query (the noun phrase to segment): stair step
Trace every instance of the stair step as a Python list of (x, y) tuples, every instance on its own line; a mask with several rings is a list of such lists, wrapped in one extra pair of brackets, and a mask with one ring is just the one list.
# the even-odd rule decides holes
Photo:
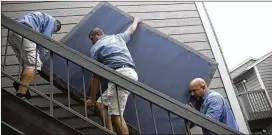
[[(5, 68), (4, 72), (5, 72), (10, 75), (18, 75), (19, 65), (20, 64), (16, 64), (14, 65), (6, 65)], [(21, 69), (22, 69), (22, 68), (21, 67)]]
[[(76, 117), (60, 118), (59, 120), (67, 124), (76, 129), (81, 128), (93, 128), (91, 129), (97, 128), (97, 127), (86, 121), (80, 118), (75, 116)], [(98, 117), (91, 117), (90, 119), (97, 123), (101, 125), (103, 125), (101, 120), (100, 117), (96, 116)]]
[[(1, 89), (1, 102), (2, 100), (1, 107), (3, 112), (2, 113), (2, 120), (18, 130), (25, 134), (37, 135), (37, 134), (41, 135), (56, 134), (81, 134), (78, 131), (63, 123), (56, 119), (55, 119), (39, 110), (39, 109), (21, 100), (3, 89)], [(13, 134), (9, 132), (8, 132), (9, 135)], [(8, 133), (4, 133), (2, 134), (6, 134)]]
[[(41, 108), (48, 107), (50, 106), (50, 101), (40, 96), (35, 96), (31, 98), (30, 101), (32, 103), (37, 106)], [(67, 96), (64, 96), (64, 94), (54, 94), (53, 98), (55, 98), (53, 99), (67, 106), (68, 105), (68, 101)], [(75, 100), (71, 99), (70, 102), (71, 105), (76, 105), (78, 104)], [(59, 106), (55, 104), (54, 104), (54, 106)], [(47, 96), (49, 96), (48, 94)]]
[[(15, 54), (11, 47), (10, 46), (9, 44), (8, 46), (7, 53), (8, 55), (13, 54)], [(5, 55), (5, 52), (6, 46), (2, 46), (1, 49), (1, 55)]]
[[(14, 81), (4, 76), (2, 76), (1, 79), (2, 87), (7, 87), (12, 86), (12, 85)], [(36, 74), (35, 78), (32, 83), (32, 84), (36, 83), (37, 84), (49, 84), (49, 82), (43, 78), (38, 74)], [(13, 78), (18, 79), (18, 76), (16, 75), (12, 75), (12, 77), (15, 77)], [(11, 75), (10, 73), (9, 75)]]
[[(12, 56), (7, 56), (6, 59), (6, 65), (8, 65), (19, 64), (19, 62), (16, 56), (14, 55)], [(2, 66), (4, 63), (4, 56), (1, 56), (1, 61), (2, 59), (1, 64)]]
[(76, 130), (77, 130), (85, 135), (95, 135), (95, 134), (99, 135), (97, 134), (101, 135), (105, 135), (109, 134), (107, 133), (102, 130), (98, 128), (93, 128), (95, 129), (91, 128), (76, 128)]
[[(54, 117), (57, 118), (62, 119), (60, 118), (74, 117), (75, 115), (64, 109), (60, 107), (55, 107), (54, 110)], [(84, 116), (85, 116), (85, 114), (84, 105), (72, 105), (70, 108), (78, 113), (79, 113)], [(88, 117), (92, 118), (90, 117), (95, 117), (98, 115), (96, 115), (91, 111), (87, 110), (88, 116)], [(49, 114), (50, 112), (50, 108), (48, 107), (44, 107), (46, 108), (42, 108), (40, 109)]]
[[(46, 95), (50, 94), (50, 85), (48, 84), (37, 84), (36, 87), (36, 89), (44, 94), (48, 94)], [(1, 87), (3, 88), (8, 91), (8, 92), (14, 94), (15, 96), (16, 92), (16, 91), (13, 86), (5, 86), (7, 87), (3, 86)], [(56, 94), (62, 93), (60, 90), (53, 86), (53, 93)], [(32, 96), (37, 96), (37, 94), (31, 91), (30, 92)], [(12, 85), (13, 82), (11, 82), (11, 85)], [(3, 85), (3, 82), (2, 83)], [(34, 89), (34, 86), (33, 87)]]

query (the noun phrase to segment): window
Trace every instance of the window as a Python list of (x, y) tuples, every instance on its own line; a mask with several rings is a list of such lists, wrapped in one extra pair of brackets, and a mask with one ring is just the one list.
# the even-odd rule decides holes
[(236, 86), (238, 93), (246, 92), (247, 90), (245, 85), (246, 81), (247, 80), (244, 80), (242, 81), (237, 84), (236, 85)]

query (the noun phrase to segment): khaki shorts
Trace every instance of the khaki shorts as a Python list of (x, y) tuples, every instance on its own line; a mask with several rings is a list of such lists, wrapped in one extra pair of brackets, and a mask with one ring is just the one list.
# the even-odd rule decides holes
[[(25, 38), (23, 40), (23, 44), (21, 43), (22, 41), (22, 37), (19, 35), (11, 31), (10, 30), (8, 41), (11, 46), (11, 47), (15, 53), (18, 60), (20, 63), (20, 57), (22, 52), (22, 61), (21, 66), (23, 66), (25, 68), (35, 68), (36, 48), (36, 44), (33, 42)], [(40, 59), (38, 51), (37, 54), (37, 70), (41, 70), (42, 64), (41, 60)], [(21, 49), (22, 47), (22, 51), (20, 51)]]
[[(111, 115), (123, 115), (125, 108), (128, 96), (129, 96), (130, 92), (125, 89), (121, 88), (122, 87), (117, 87), (118, 97), (120, 107), (120, 111), (119, 113), (118, 104), (116, 90), (116, 85), (110, 82), (108, 84), (108, 89), (102, 94), (103, 104), (107, 106), (108, 106), (108, 114)], [(135, 70), (131, 68), (127, 67), (123, 67), (123, 68), (116, 69), (117, 72), (119, 72), (124, 75), (132, 79), (137, 81), (138, 80), (138, 76)], [(97, 102), (101, 103), (101, 96), (97, 101)]]

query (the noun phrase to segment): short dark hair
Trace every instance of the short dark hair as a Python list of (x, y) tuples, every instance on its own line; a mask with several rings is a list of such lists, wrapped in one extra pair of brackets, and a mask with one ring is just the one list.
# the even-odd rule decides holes
[(61, 28), (61, 22), (58, 20), (56, 20), (56, 27), (57, 27), (56, 31), (59, 31)]
[(89, 34), (89, 38), (91, 36), (93, 36), (97, 34), (103, 35), (104, 33), (102, 29), (98, 28), (94, 28), (94, 30), (93, 28)]

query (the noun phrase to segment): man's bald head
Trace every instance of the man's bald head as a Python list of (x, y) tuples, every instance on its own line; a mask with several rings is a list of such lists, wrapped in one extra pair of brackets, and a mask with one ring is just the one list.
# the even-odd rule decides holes
[(189, 87), (193, 95), (196, 95), (198, 97), (203, 97), (205, 94), (207, 87), (206, 82), (201, 78), (196, 78), (194, 79), (190, 82)]
[(201, 78), (196, 78), (191, 81), (189, 86), (199, 85), (202, 86), (206, 86), (206, 82)]

